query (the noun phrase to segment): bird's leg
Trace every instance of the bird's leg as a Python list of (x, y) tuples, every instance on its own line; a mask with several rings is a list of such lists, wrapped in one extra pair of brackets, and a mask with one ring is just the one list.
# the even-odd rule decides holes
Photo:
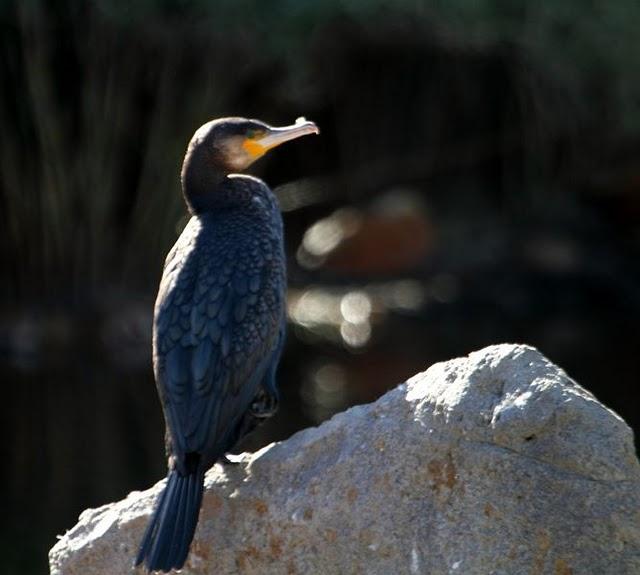
[[(278, 397), (277, 393), (267, 393), (263, 386), (256, 395), (253, 401), (234, 429), (229, 445), (234, 445), (265, 421), (269, 417), (274, 414), (278, 406)], [(222, 464), (236, 464), (240, 462), (230, 459), (229, 454), (225, 454), (218, 459)]]
[(258, 419), (263, 420), (272, 416), (276, 413), (279, 405), (279, 394), (276, 386), (275, 375), (275, 368), (272, 368), (262, 382), (260, 388), (253, 401), (249, 409), (249, 413), (254, 417)]
[(261, 382), (260, 387), (249, 408), (249, 412), (259, 423), (276, 414), (279, 404), (279, 394), (276, 381), (276, 370), (280, 356), (285, 335), (284, 328), (284, 317), (279, 332), (278, 342), (271, 358), (269, 367)]

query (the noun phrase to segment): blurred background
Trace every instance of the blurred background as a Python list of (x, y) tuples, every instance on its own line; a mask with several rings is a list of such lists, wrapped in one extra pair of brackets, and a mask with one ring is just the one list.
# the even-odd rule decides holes
[(378, 1), (346, 0), (141, 1), (45, 2), (1, 1), (0, 96), (0, 351), (3, 508), (0, 541), (3, 574), (47, 573), (46, 552), (86, 507), (103, 505), (164, 477), (163, 424), (152, 377), (150, 355), (151, 311), (164, 257), (186, 222), (178, 178), (183, 154), (194, 129), (211, 118), (227, 115), (256, 117), (280, 126), (302, 115), (317, 122), (323, 134), (284, 146), (251, 169), (278, 194), (284, 215), (289, 259), (289, 334), (280, 372), (283, 401), (280, 412), (242, 447), (250, 450), (318, 423), (353, 404), (370, 401), (427, 366), (501, 341), (533, 344), (639, 430), (640, 331), (640, 119), (640, 5), (636, 0), (540, 2), (517, 0)]

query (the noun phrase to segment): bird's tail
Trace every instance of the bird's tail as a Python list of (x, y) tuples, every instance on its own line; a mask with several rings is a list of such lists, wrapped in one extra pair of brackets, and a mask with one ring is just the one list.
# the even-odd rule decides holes
[(148, 571), (168, 571), (181, 568), (185, 563), (198, 520), (203, 491), (204, 471), (197, 469), (185, 475), (181, 475), (176, 469), (169, 471), (165, 488), (159, 498), (142, 540), (135, 563), (135, 567), (144, 563)]

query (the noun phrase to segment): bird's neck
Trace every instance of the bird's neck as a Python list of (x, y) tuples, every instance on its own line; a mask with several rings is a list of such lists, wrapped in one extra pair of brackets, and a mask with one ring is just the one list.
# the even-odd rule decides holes
[(218, 165), (209, 158), (195, 154), (186, 157), (182, 168), (181, 179), (183, 195), (190, 212), (194, 214), (198, 214), (216, 210), (228, 204), (232, 199), (226, 191), (223, 184), (229, 172)]

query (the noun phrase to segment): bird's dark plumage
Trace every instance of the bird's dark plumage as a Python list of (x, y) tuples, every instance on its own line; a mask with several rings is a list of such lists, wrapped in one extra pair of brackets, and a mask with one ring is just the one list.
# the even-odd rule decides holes
[(168, 477), (140, 546), (135, 565), (144, 563), (149, 571), (179, 569), (186, 560), (198, 519), (205, 471), (225, 455), (241, 437), (253, 429), (259, 421), (273, 414), (279, 401), (274, 377), (284, 338), (286, 285), (282, 221), (275, 196), (260, 179), (228, 172), (234, 168), (243, 168), (261, 155), (260, 142), (282, 141), (317, 131), (314, 125), (305, 121), (306, 131), (300, 129), (301, 123), (277, 130), (258, 122), (234, 118), (210, 122), (197, 131), (188, 149), (182, 174), (183, 190), (192, 218), (167, 257), (155, 307), (153, 334), (154, 373), (167, 427)]

